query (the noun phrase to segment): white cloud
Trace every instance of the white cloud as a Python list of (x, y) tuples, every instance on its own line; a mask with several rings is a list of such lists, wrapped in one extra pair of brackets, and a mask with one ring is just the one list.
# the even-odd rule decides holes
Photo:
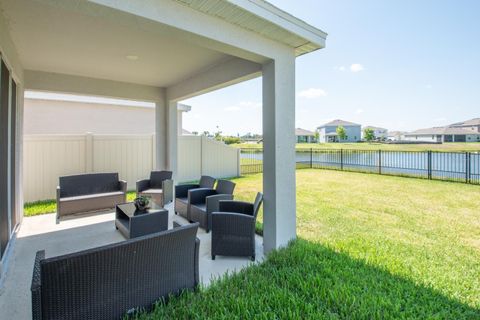
[(428, 89), (432, 89), (433, 87), (433, 85), (429, 84), (425, 85), (425, 88)]
[(356, 114), (360, 114), (365, 112), (365, 110), (361, 108), (360, 108), (356, 110)]
[(356, 64), (352, 64), (350, 67), (351, 72), (359, 72), (365, 70), (363, 65), (362, 64), (354, 63)]
[(299, 97), (311, 99), (327, 96), (327, 92), (325, 90), (318, 88), (310, 88), (299, 92), (298, 95)]
[(230, 106), (223, 109), (226, 111), (233, 112), (241, 111), (240, 110), (242, 109), (238, 106)]

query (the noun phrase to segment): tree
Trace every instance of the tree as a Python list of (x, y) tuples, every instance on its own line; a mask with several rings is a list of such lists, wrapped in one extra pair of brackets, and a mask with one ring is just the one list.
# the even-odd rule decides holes
[(314, 136), (315, 142), (319, 142), (320, 134), (318, 130), (316, 131), (315, 132)]
[(347, 133), (344, 127), (343, 126), (339, 126), (336, 128), (336, 132), (340, 141), (342, 140), (346, 140), (347, 138)]
[(219, 126), (216, 126), (217, 131), (214, 134), (214, 136), (215, 140), (220, 141), (224, 140), (222, 138), (222, 131), (220, 131)]
[(375, 135), (374, 130), (370, 128), (366, 128), (365, 130), (364, 128), (364, 139), (369, 142), (373, 141), (375, 139)]

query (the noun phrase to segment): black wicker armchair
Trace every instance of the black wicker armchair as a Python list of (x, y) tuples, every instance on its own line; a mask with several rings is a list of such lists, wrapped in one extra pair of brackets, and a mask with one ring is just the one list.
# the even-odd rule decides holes
[(219, 180), (215, 189), (209, 189), (205, 188), (190, 190), (188, 194), (188, 208), (191, 221), (200, 223), (200, 227), (204, 228), (208, 234), (211, 229), (211, 213), (219, 210), (219, 202), (223, 200), (233, 200), (233, 192), (235, 188), (235, 183), (227, 180)]
[(196, 289), (199, 282), (198, 262), (199, 254), (199, 241), (196, 237), (198, 224), (188, 224), (174, 229), (67, 255), (45, 259), (45, 251), (39, 251), (36, 255), (31, 289), (32, 307), (32, 316), (33, 320), (64, 319), (119, 319), (142, 308), (149, 309), (159, 298), (167, 298), (172, 294), (177, 294), (184, 290)]
[(253, 262), (255, 259), (255, 225), (258, 212), (263, 200), (263, 194), (258, 192), (254, 204), (238, 201), (220, 201), (219, 206), (219, 212), (213, 212), (211, 216), (212, 218), (212, 235), (211, 250), (212, 260), (214, 260), (216, 255), (233, 256), (250, 256)]
[(162, 207), (173, 200), (173, 188), (172, 171), (151, 171), (149, 179), (139, 180), (136, 184), (136, 192), (138, 197), (142, 195), (150, 197), (156, 204)]
[(175, 186), (175, 204), (174, 202), (175, 210), (174, 208), (175, 213), (185, 218), (190, 221), (190, 217), (188, 207), (188, 194), (189, 190), (200, 188), (213, 188), (216, 180), (215, 178), (208, 176), (202, 176), (198, 184), (187, 184), (179, 185)]

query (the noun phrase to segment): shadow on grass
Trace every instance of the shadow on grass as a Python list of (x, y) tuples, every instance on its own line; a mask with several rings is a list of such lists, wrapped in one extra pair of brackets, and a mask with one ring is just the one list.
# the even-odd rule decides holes
[(259, 319), (411, 319), (480, 319), (480, 310), (450, 298), (436, 290), (418, 284), (380, 269), (318, 244), (298, 239), (287, 248), (271, 254), (265, 263), (248, 268), (237, 274), (215, 281), (210, 287), (202, 289), (199, 293), (188, 292), (177, 298), (171, 298), (168, 304), (158, 304), (153, 312), (139, 315), (138, 319), (201, 319), (205, 318), (242, 319), (254, 318)]

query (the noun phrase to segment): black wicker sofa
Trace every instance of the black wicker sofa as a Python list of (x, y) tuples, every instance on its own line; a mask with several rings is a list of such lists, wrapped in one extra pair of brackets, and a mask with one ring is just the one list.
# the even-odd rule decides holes
[(198, 224), (188, 224), (174, 229), (84, 251), (46, 259), (44, 250), (36, 254), (31, 290), (32, 298), (32, 316), (33, 320), (62, 319), (118, 319), (141, 308), (149, 309), (155, 301), (172, 294), (176, 294), (187, 289), (196, 289), (199, 279), (198, 267), (199, 241), (196, 237)]
[(126, 202), (127, 183), (119, 179), (118, 173), (90, 173), (59, 177), (59, 185), (57, 188), (57, 224), (62, 217), (78, 213), (114, 208), (117, 204)]

